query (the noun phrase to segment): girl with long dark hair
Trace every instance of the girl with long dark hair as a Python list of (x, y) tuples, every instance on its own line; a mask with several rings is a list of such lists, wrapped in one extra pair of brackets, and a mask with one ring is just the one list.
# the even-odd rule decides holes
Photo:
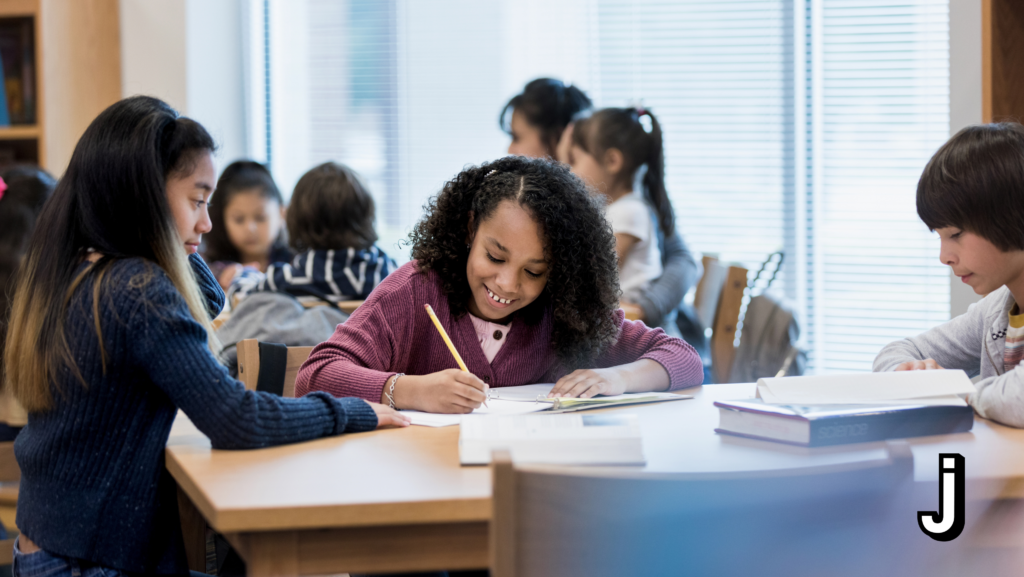
[(210, 322), (223, 306), (224, 294), (196, 251), (211, 222), (206, 208), (214, 189), (213, 141), (205, 129), (155, 98), (133, 97), (110, 106), (91, 123), (78, 143), (66, 171), (39, 218), (16, 289), (5, 351), (6, 383), (30, 415), (14, 449), (22, 472), (17, 517), (20, 534), (15, 550), (14, 574), (85, 575), (91, 570), (109, 573), (181, 574), (188, 572), (178, 522), (176, 486), (164, 467), (163, 453), (176, 412), (181, 408), (217, 449), (258, 448), (408, 422), (387, 408), (357, 399), (318, 394), (292, 400), (247, 390), (214, 358)]

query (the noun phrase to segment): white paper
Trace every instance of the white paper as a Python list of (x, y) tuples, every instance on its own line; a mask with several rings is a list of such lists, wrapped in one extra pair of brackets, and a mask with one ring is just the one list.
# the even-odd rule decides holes
[[(511, 387), (491, 388), (487, 406), (482, 406), (472, 411), (471, 415), (519, 415), (544, 411), (552, 408), (552, 402), (538, 399), (546, 399), (555, 384), (545, 383)], [(412, 425), (439, 427), (458, 425), (465, 415), (457, 414), (435, 414), (410, 410), (399, 411), (410, 417)], [(609, 401), (624, 400), (640, 397), (650, 397), (669, 400), (679, 400), (693, 398), (690, 396), (659, 392), (648, 392), (644, 393), (631, 393), (609, 396), (600, 395), (596, 398)]]
[(825, 404), (873, 404), (905, 401), (909, 404), (947, 404), (952, 402), (949, 396), (972, 394), (977, 390), (962, 370), (930, 370), (799, 377), (789, 377), (760, 379), (757, 384), (759, 396), (767, 403), (776, 404), (818, 405)]
[(473, 415), (463, 419), (459, 443), (460, 463), (465, 464), (485, 464), (490, 462), (492, 451), (499, 448), (510, 450), (514, 462), (521, 463), (545, 463), (569, 465), (625, 464), (644, 465), (642, 437), (637, 416), (627, 414), (599, 415), (556, 414), (510, 415), (483, 418)]
[(463, 415), (457, 414), (436, 414), (410, 410), (402, 410), (398, 412), (410, 417), (412, 425), (432, 427), (445, 427), (460, 424)]
[[(525, 414), (543, 411), (551, 408), (551, 403), (534, 401), (528, 402), (492, 398), (488, 400), (487, 406), (482, 406), (469, 413), (475, 415), (514, 415)], [(410, 417), (413, 425), (436, 427), (452, 426), (460, 424), (462, 418), (467, 415), (461, 414), (437, 414), (408, 410), (399, 411)]]
[(546, 398), (554, 387), (554, 383), (537, 384), (509, 387), (492, 388), (490, 391), (490, 399), (497, 399), (519, 401), (536, 401), (537, 397)]

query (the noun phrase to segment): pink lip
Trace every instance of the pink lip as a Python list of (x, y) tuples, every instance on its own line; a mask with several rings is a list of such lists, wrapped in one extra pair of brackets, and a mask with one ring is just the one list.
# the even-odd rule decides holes
[(961, 277), (962, 282), (966, 284), (968, 283), (968, 279), (972, 277), (973, 275), (973, 273), (969, 274), (968, 274)]
[(198, 252), (199, 244), (197, 243), (185, 243), (185, 246), (186, 250), (189, 254), (193, 254), (197, 252)]

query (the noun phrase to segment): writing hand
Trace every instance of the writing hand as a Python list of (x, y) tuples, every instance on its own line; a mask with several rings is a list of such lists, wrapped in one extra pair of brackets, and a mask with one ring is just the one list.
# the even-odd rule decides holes
[(488, 385), (473, 374), (456, 369), (450, 369), (422, 376), (408, 375), (399, 378), (395, 387), (395, 403), (398, 407), (418, 410), (432, 413), (465, 414), (479, 407), (487, 398)]

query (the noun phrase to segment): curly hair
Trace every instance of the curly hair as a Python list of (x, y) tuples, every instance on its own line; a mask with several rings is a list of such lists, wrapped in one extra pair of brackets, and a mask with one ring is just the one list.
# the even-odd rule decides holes
[(469, 253), (467, 234), (472, 223), (476, 226), (490, 217), (502, 201), (516, 202), (530, 213), (542, 230), (545, 256), (548, 262), (548, 283), (538, 299), (523, 309), (520, 318), (531, 324), (538, 322), (550, 306), (554, 324), (551, 344), (560, 362), (568, 369), (586, 367), (608, 346), (617, 340), (618, 328), (614, 316), (619, 300), (618, 270), (614, 235), (604, 216), (602, 204), (566, 166), (553, 161), (511, 156), (464, 170), (446, 184), (425, 208), (426, 214), (410, 235), (412, 255), (421, 271), (432, 270), (439, 276), (453, 315), (460, 317), (465, 314), (472, 295), (466, 272)]

